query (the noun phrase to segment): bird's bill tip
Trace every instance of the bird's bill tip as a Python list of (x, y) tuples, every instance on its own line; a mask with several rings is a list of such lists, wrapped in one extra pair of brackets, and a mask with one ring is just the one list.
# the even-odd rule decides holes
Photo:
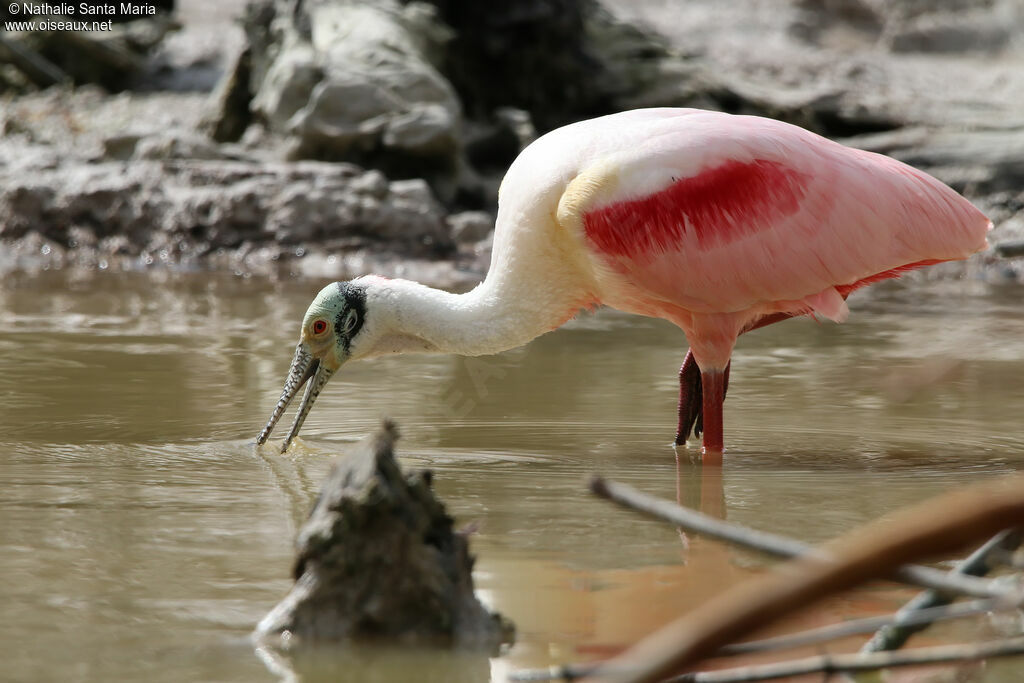
[(323, 388), (336, 370), (314, 359), (313, 366), (307, 375), (311, 378), (306, 385), (305, 391), (288, 434), (281, 447), (281, 453), (286, 452), (299, 431), (312, 407)]
[(281, 395), (268, 421), (256, 439), (256, 444), (261, 445), (266, 442), (290, 403), (298, 391), (309, 379), (316, 372), (318, 364), (311, 351), (306, 343), (300, 342), (297, 346)]

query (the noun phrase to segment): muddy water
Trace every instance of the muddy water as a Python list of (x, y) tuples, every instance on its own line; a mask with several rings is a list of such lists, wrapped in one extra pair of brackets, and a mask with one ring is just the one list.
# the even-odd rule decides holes
[[(82, 277), (6, 277), (0, 294), (0, 680), (66, 680), (229, 681), (275, 680), (298, 670), (301, 680), (502, 680), (508, 670), (602, 657), (765, 566), (760, 558), (678, 533), (587, 497), (581, 487), (587, 473), (598, 472), (743, 523), (815, 541), (957, 485), (1023, 468), (1024, 314), (1017, 291), (978, 291), (976, 284), (944, 284), (908, 291), (893, 286), (853, 301), (851, 321), (841, 326), (802, 319), (763, 329), (740, 341), (725, 415), (728, 450), (722, 475), (703, 472), (684, 450), (678, 471), (669, 443), (674, 425), (675, 373), (686, 345), (671, 325), (607, 312), (586, 316), (522, 349), (491, 358), (404, 357), (351, 365), (329, 385), (288, 458), (252, 444), (278, 395), (305, 306), (322, 282), (282, 285), (230, 277), (117, 275)], [(254, 649), (246, 636), (287, 588), (292, 539), (333, 456), (343, 455), (385, 414), (399, 420), (405, 465), (435, 469), (437, 487), (460, 522), (478, 522), (476, 579), (483, 599), (518, 623), (519, 642), (497, 658), (361, 648), (287, 661)], [(833, 600), (801, 620), (805, 625), (894, 608), (911, 592), (883, 585)], [(933, 635), (992, 635), (994, 625), (978, 620)], [(990, 668), (990, 680), (1014, 680), (1012, 663)]]

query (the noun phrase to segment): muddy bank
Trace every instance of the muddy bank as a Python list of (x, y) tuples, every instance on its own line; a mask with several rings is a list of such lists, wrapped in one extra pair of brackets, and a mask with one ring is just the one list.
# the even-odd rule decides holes
[[(211, 268), (280, 276), (347, 277), (368, 271), (412, 277), (448, 287), (468, 287), (486, 272), (497, 185), (510, 160), (536, 135), (571, 120), (639, 106), (695, 106), (781, 118), (850, 144), (892, 155), (938, 176), (977, 203), (994, 220), (993, 244), (1024, 240), (1024, 11), (1010, 0), (893, 3), (747, 0), (724, 7), (710, 0), (689, 3), (516, 0), (499, 12), (475, 13), (467, 2), (310, 2), (286, 13), (284, 3), (262, 0), (251, 4), (179, 2), (173, 18), (182, 28), (163, 37), (123, 93), (110, 94), (96, 86), (41, 90), (6, 87), (0, 120), (0, 268)], [(972, 274), (997, 281), (1024, 279), (1024, 270), (1005, 248), (976, 256), (967, 267)], [(944, 269), (942, 275), (964, 273), (964, 266)]]

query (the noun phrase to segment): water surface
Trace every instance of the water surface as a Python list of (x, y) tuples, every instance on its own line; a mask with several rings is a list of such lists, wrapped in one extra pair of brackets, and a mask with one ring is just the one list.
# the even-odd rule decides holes
[[(677, 369), (687, 346), (671, 324), (604, 311), (587, 315), (523, 348), (494, 357), (411, 356), (351, 364), (330, 383), (288, 457), (252, 443), (280, 392), (303, 311), (323, 282), (281, 283), (227, 276), (119, 274), (80, 277), (59, 274), (7, 276), (0, 288), (0, 616), (4, 680), (272, 681), (298, 667), (302, 680), (502, 680), (508, 670), (604, 657), (767, 565), (756, 556), (679, 533), (587, 496), (582, 483), (594, 471), (752, 526), (816, 542), (955, 486), (1022, 469), (1021, 407), (1024, 403), (1024, 311), (1016, 291), (990, 291), (972, 283), (939, 283), (911, 290), (891, 285), (851, 301), (853, 314), (846, 325), (793, 320), (751, 333), (737, 347), (725, 417), (728, 450), (720, 477), (702, 472), (694, 450), (682, 450), (679, 470), (672, 448)], [(518, 643), (499, 657), (361, 648), (285, 661), (254, 649), (247, 634), (288, 589), (292, 540), (333, 457), (345, 455), (385, 415), (399, 421), (403, 464), (434, 469), (436, 486), (460, 524), (476, 522), (477, 585), (483, 598), (518, 624)], [(832, 600), (798, 620), (805, 625), (893, 609), (913, 591), (881, 584)], [(981, 619), (922, 638), (991, 636), (994, 626)], [(1013, 664), (990, 667), (989, 680), (1013, 680)]]

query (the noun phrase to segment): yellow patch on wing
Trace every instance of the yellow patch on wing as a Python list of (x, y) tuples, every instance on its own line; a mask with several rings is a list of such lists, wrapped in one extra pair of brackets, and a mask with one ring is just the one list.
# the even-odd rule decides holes
[(569, 182), (559, 201), (556, 213), (556, 219), (559, 224), (582, 239), (583, 233), (583, 217), (587, 210), (602, 198), (610, 196), (619, 188), (619, 170), (611, 161), (601, 161), (590, 166)]
[(607, 159), (591, 165), (569, 182), (559, 200), (553, 219), (561, 236), (559, 240), (563, 259), (575, 265), (580, 275), (587, 282), (593, 301), (598, 301), (600, 289), (598, 283), (607, 267), (595, 259), (587, 243), (584, 227), (584, 217), (587, 212), (620, 189), (619, 167)]

